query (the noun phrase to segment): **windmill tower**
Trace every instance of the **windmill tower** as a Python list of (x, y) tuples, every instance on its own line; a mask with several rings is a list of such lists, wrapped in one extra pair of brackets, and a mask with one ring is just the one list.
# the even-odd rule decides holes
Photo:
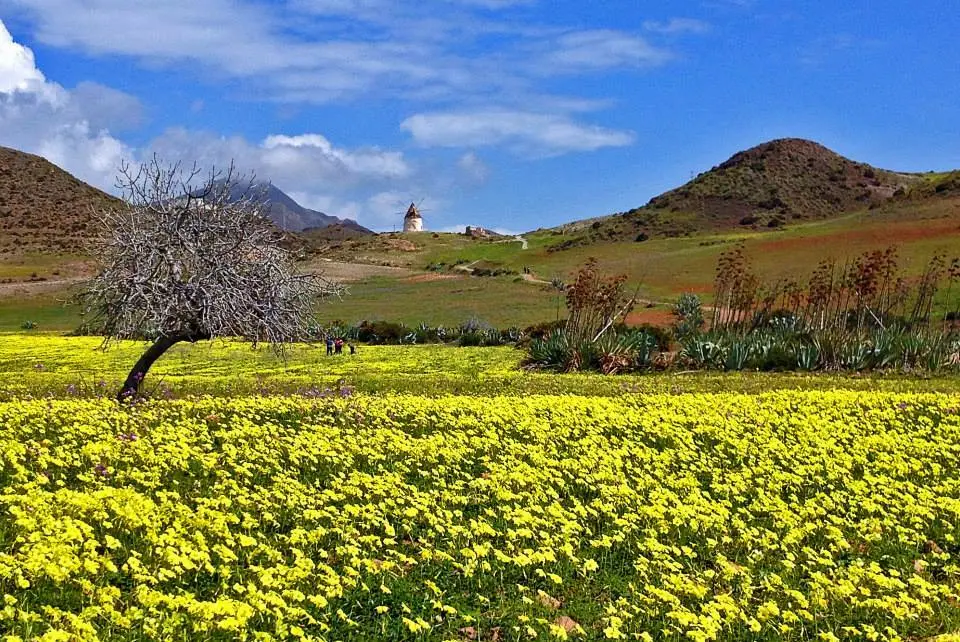
[(404, 217), (404, 221), (403, 232), (418, 232), (423, 231), (423, 219), (418, 209), (414, 203), (411, 203)]

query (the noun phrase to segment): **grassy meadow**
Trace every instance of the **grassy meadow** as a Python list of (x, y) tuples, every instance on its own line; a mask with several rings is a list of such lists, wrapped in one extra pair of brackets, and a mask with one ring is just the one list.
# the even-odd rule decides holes
[[(553, 252), (547, 249), (566, 238), (552, 231), (539, 230), (525, 235), (527, 250), (515, 239), (475, 240), (457, 234), (397, 234), (395, 238), (347, 242), (323, 254), (324, 259), (407, 268), (395, 274), (348, 277), (349, 294), (320, 308), (319, 319), (324, 322), (338, 320), (351, 324), (365, 319), (397, 321), (409, 324), (456, 325), (475, 318), (498, 327), (525, 326), (555, 319), (563, 303), (548, 282), (556, 278), (566, 282), (589, 257), (597, 257), (605, 271), (627, 274), (648, 306), (639, 308), (632, 321), (662, 323), (669, 321), (669, 305), (680, 293), (693, 292), (710, 304), (719, 254), (741, 242), (759, 277), (770, 283), (786, 276), (806, 280), (821, 259), (832, 257), (842, 262), (865, 252), (895, 245), (906, 276), (918, 277), (934, 253), (956, 256), (960, 234), (960, 199), (942, 198), (863, 211), (828, 220), (791, 224), (784, 228), (707, 233), (675, 238), (656, 238), (643, 242), (608, 242)], [(34, 321), (42, 330), (69, 331), (81, 322), (77, 309), (67, 304), (71, 291), (92, 267), (76, 256), (9, 256), (0, 261), (0, 331), (17, 331), (25, 321)], [(517, 274), (497, 277), (473, 277), (453, 265), (509, 269)], [(306, 268), (321, 271), (329, 269), (324, 260), (313, 259)], [(425, 268), (445, 264), (436, 273)], [(526, 267), (532, 273), (525, 279), (520, 275)], [(44, 278), (48, 281), (33, 282), (29, 279)]]
[[(524, 370), (524, 352), (513, 347), (360, 346), (356, 355), (327, 356), (322, 345), (293, 344), (282, 354), (231, 340), (177, 345), (158, 361), (144, 382), (145, 399), (119, 405), (113, 397), (147, 343), (64, 336), (81, 323), (76, 307), (64, 304), (90, 265), (67, 256), (0, 260), (0, 370), (0, 640), (399, 640), (448, 641), (594, 640), (949, 641), (960, 623), (960, 377), (869, 374), (668, 371), (636, 375), (560, 374)], [(626, 272), (648, 302), (631, 320), (669, 322), (669, 304), (681, 291), (710, 296), (717, 256), (742, 241), (762, 277), (807, 275), (824, 255), (841, 259), (897, 242), (906, 274), (918, 275), (933, 252), (955, 250), (960, 214), (946, 201), (918, 207), (909, 219), (883, 209), (784, 229), (713, 234), (547, 251), (559, 236), (539, 230), (520, 241), (472, 241), (458, 235), (397, 235), (410, 243), (352, 249), (350, 259), (403, 268), (357, 271), (346, 296), (320, 307), (320, 321), (374, 319), (453, 326), (474, 318), (502, 328), (552, 320), (566, 311), (551, 278), (566, 279), (591, 255), (609, 272)], [(477, 278), (449, 265), (503, 268), (532, 274)]]

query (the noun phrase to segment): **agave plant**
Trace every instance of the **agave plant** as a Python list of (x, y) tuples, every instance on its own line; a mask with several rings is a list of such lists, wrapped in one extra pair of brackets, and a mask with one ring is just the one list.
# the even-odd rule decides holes
[(725, 370), (732, 371), (739, 371), (744, 369), (753, 351), (751, 343), (748, 339), (733, 339), (725, 351), (723, 366)]
[(928, 372), (937, 372), (949, 365), (951, 353), (951, 345), (947, 338), (941, 334), (936, 334), (928, 337), (926, 349), (923, 359), (922, 365)]
[(817, 368), (819, 364), (821, 355), (819, 342), (814, 341), (806, 343), (798, 343), (796, 350), (796, 361), (798, 369), (806, 371), (811, 371)]
[(684, 293), (678, 299), (673, 308), (672, 312), (676, 320), (674, 324), (674, 331), (677, 338), (682, 339), (688, 336), (694, 335), (699, 333), (704, 325), (704, 321), (702, 307), (700, 299), (697, 295), (690, 293)]
[(900, 358), (903, 368), (913, 368), (918, 366), (921, 362), (927, 347), (923, 335), (911, 333), (903, 336), (900, 341)]
[(565, 369), (571, 360), (572, 352), (570, 344), (564, 332), (557, 329), (545, 338), (532, 340), (529, 351), (528, 365), (558, 370)]
[(723, 350), (720, 344), (708, 337), (696, 335), (686, 339), (682, 344), (681, 353), (682, 358), (696, 368), (710, 368), (715, 367), (721, 363), (723, 359)]
[(582, 357), (596, 358), (600, 370), (606, 374), (613, 374), (649, 368), (657, 346), (656, 338), (646, 332), (640, 331), (615, 334), (605, 335), (589, 346), (583, 346)]
[(632, 351), (633, 363), (634, 369), (644, 369), (649, 368), (652, 364), (656, 355), (659, 346), (657, 338), (648, 332), (641, 331), (630, 334), (630, 346)]
[(899, 334), (890, 330), (879, 329), (874, 333), (872, 344), (871, 353), (869, 359), (871, 368), (883, 369), (888, 368), (896, 364), (901, 354), (901, 338)]
[(855, 338), (841, 347), (840, 354), (840, 365), (845, 369), (859, 371), (866, 369), (869, 365), (872, 352), (872, 346), (868, 343)]

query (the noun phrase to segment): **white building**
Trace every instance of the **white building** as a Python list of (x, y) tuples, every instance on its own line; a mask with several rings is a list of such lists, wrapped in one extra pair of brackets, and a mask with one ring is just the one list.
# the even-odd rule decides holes
[(418, 232), (423, 231), (423, 219), (415, 204), (411, 203), (404, 218), (403, 232)]

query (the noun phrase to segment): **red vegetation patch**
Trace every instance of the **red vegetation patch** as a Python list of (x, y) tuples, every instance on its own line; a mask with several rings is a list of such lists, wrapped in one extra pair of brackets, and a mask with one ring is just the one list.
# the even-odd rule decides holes
[(848, 249), (859, 246), (880, 247), (960, 235), (960, 224), (955, 220), (927, 220), (903, 222), (894, 222), (884, 225), (874, 225), (864, 228), (839, 232), (826, 236), (815, 236), (772, 240), (759, 243), (750, 249), (756, 253), (777, 252), (782, 253), (812, 247), (826, 248), (832, 246)]
[(627, 325), (635, 326), (645, 324), (664, 327), (671, 325), (675, 319), (670, 310), (665, 308), (639, 308), (627, 316), (625, 321)]

